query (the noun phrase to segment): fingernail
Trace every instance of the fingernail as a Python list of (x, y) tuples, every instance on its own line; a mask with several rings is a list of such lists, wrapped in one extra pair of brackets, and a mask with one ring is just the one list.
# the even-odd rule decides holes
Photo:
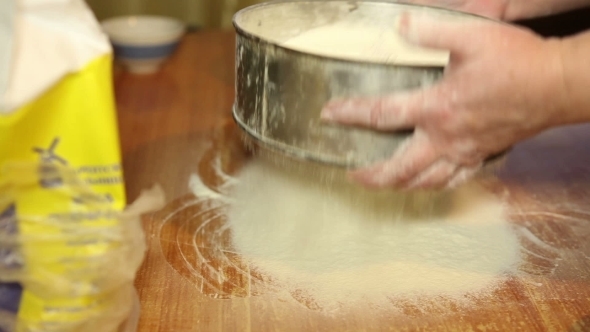
[(335, 116), (336, 115), (334, 114), (338, 112), (338, 108), (341, 104), (333, 100), (325, 104), (320, 114), (320, 119), (329, 121), (334, 120)]
[(410, 21), (410, 17), (409, 13), (405, 12), (400, 15), (398, 22), (398, 30), (400, 34), (402, 37), (406, 37), (408, 33)]
[(396, 189), (397, 184), (391, 181), (385, 172), (381, 170), (377, 170), (373, 171), (362, 171), (352, 175), (355, 181), (362, 184), (365, 188), (373, 190), (379, 190), (388, 188), (391, 189)]
[(329, 121), (333, 120), (333, 113), (331, 109), (329, 108), (325, 108), (321, 111), (320, 115), (320, 119), (323, 120)]
[(343, 102), (331, 102), (325, 105), (323, 109), (320, 114), (321, 119), (326, 120), (334, 120), (337, 118), (347, 117), (350, 114), (355, 111), (355, 107), (353, 107), (353, 103), (349, 101)]
[(426, 189), (429, 185), (429, 183), (425, 180), (424, 176), (419, 174), (405, 183), (404, 188), (409, 191), (412, 190), (417, 190)]
[(349, 180), (358, 184), (367, 189), (372, 189), (376, 188), (376, 184), (374, 180), (374, 176), (372, 174), (368, 173), (366, 169), (362, 170), (350, 171), (347, 175), (347, 176)]
[(417, 13), (411, 14), (407, 12), (401, 15), (399, 25), (399, 33), (401, 37), (411, 44), (420, 44), (421, 40), (420, 35), (420, 30), (423, 30), (425, 26), (429, 26), (432, 22), (432, 18), (426, 13)]
[(342, 108), (345, 107), (346, 103), (343, 103), (339, 101), (330, 101), (325, 105), (320, 114), (321, 119), (326, 120), (335, 120), (338, 116), (342, 114)]
[(346, 176), (349, 181), (363, 183), (366, 176), (366, 172), (363, 170), (352, 170), (348, 172)]

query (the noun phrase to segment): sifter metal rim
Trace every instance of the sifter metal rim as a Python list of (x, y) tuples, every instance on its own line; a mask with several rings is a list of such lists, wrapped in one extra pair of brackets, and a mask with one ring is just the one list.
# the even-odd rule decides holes
[[(283, 155), (287, 157), (299, 160), (309, 161), (323, 165), (343, 169), (354, 169), (368, 166), (372, 163), (355, 163), (352, 161), (342, 162), (343, 158), (327, 158), (325, 155), (321, 157), (317, 156), (316, 154), (307, 150), (296, 148), (292, 146), (275, 140), (269, 139), (259, 134), (253, 130), (241, 120), (237, 114), (237, 108), (235, 104), (232, 108), (232, 115), (236, 123), (245, 134), (251, 138), (250, 142), (257, 146)], [(488, 157), (484, 162), (484, 167), (498, 162), (505, 158), (512, 148), (510, 148)], [(408, 139), (412, 137), (409, 135)]]
[(251, 138), (251, 143), (255, 144), (255, 145), (297, 160), (309, 161), (327, 166), (330, 166), (342, 169), (352, 169), (368, 165), (361, 163), (355, 163), (352, 161), (343, 162), (344, 158), (331, 158), (324, 155), (320, 157), (317, 153), (295, 147), (276, 140), (270, 139), (258, 133), (242, 121), (237, 114), (237, 107), (234, 105), (232, 109), (232, 115), (234, 120), (243, 132)]

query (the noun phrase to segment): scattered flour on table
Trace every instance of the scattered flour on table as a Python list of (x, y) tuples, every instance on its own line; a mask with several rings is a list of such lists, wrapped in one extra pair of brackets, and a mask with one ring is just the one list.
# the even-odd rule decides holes
[(418, 47), (410, 44), (401, 37), (393, 26), (374, 26), (363, 24), (353, 24), (345, 22), (317, 27), (306, 31), (282, 43), (283, 47), (314, 54), (342, 58), (352, 60), (396, 64), (428, 65), (445, 66), (449, 59), (449, 52), (445, 50), (435, 50)]
[(492, 289), (517, 269), (520, 258), (519, 240), (505, 218), (503, 202), (474, 183), (451, 192), (406, 194), (387, 192), (369, 192), (336, 177), (332, 173), (313, 170), (290, 171), (261, 159), (256, 159), (246, 165), (237, 176), (237, 181), (229, 193), (228, 219), (234, 249), (250, 262), (252, 267), (269, 278), (282, 289), (291, 293), (303, 293), (318, 307), (328, 310), (356, 303), (385, 303), (392, 300), (442, 296), (460, 300), (466, 295)]

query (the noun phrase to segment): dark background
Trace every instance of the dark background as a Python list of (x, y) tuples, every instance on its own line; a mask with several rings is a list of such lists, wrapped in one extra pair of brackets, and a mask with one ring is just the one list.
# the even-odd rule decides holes
[(554, 16), (531, 20), (521, 21), (517, 22), (518, 24), (526, 26), (545, 36), (557, 36), (559, 37), (571, 35), (585, 30), (590, 29), (590, 8), (586, 8), (579, 10), (573, 11)]

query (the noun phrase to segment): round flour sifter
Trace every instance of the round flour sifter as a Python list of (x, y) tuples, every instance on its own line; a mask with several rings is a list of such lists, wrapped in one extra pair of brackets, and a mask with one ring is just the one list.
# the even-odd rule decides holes
[(236, 57), (236, 99), (233, 110), (234, 120), (256, 146), (301, 160), (309, 160), (337, 167), (353, 168), (367, 165), (390, 157), (404, 140), (412, 135), (412, 131), (385, 133), (362, 128), (329, 124), (320, 121), (319, 114), (325, 103), (334, 98), (383, 95), (410, 89), (427, 87), (441, 78), (449, 57), (447, 51), (418, 49), (406, 43), (397, 35), (395, 27), (399, 15), (404, 12), (428, 12), (436, 15), (451, 16), (455, 19), (485, 19), (477, 16), (440, 9), (375, 0), (359, 1), (329, 0), (320, 1), (306, 0), (268, 2), (243, 9), (234, 16), (234, 25), (237, 32)]

